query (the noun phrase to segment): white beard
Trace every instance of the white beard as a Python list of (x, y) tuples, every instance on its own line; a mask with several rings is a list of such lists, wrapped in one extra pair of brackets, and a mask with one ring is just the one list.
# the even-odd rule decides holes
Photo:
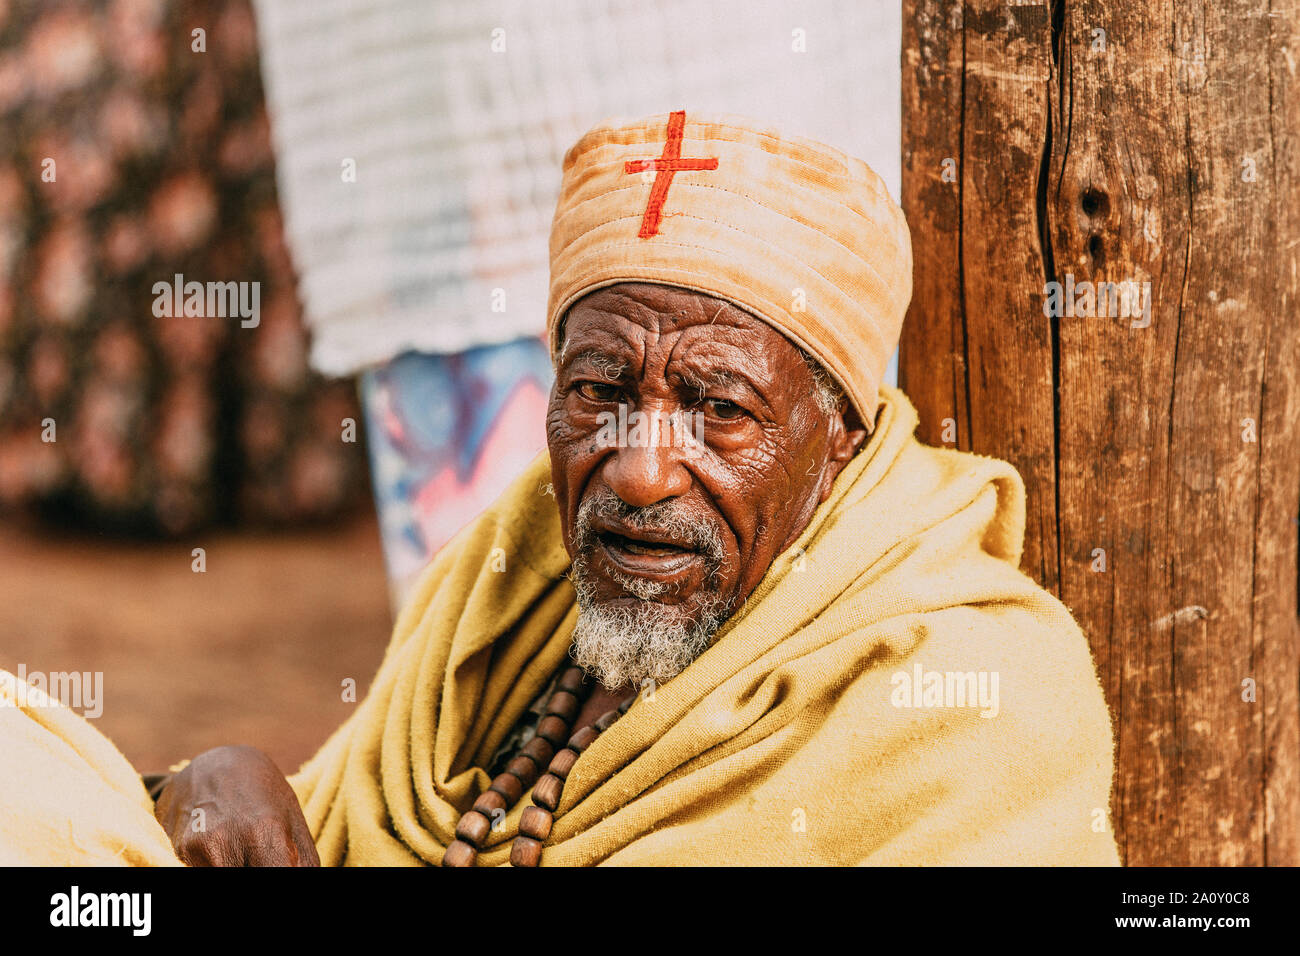
[(682, 605), (667, 605), (645, 599), (617, 605), (585, 602), (579, 590), (579, 613), (570, 654), (574, 661), (608, 688), (644, 687), (649, 680), (655, 685), (663, 684), (683, 670), (708, 647), (714, 635), (729, 616), (729, 607), (720, 597), (705, 602), (703, 608), (691, 601), (692, 614)]
[[(668, 502), (633, 510), (607, 491), (583, 502), (576, 525), (576, 550), (571, 573), (579, 608), (570, 655), (576, 663), (607, 688), (643, 687), (648, 680), (660, 685), (678, 674), (708, 647), (714, 635), (731, 614), (732, 604), (707, 588), (723, 561), (723, 544), (718, 530), (692, 522)], [(616, 605), (595, 600), (596, 585), (591, 576), (588, 557), (595, 545), (590, 519), (598, 513), (620, 517), (642, 526), (648, 524), (673, 530), (678, 536), (695, 540), (710, 570), (699, 591), (682, 603), (666, 604), (656, 600), (674, 588), (670, 585), (609, 570), (608, 575), (634, 600), (625, 600)]]

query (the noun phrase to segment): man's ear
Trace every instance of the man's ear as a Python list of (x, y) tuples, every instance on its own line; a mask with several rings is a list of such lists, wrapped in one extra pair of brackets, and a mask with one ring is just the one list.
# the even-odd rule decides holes
[(839, 409), (830, 416), (830, 432), (827, 451), (828, 460), (819, 494), (819, 503), (826, 500), (836, 477), (862, 446), (867, 437), (867, 433), (855, 408), (846, 398), (841, 400)]
[(840, 407), (836, 415), (839, 423), (833, 422), (830, 453), (832, 459), (841, 463), (841, 467), (853, 457), (864, 443), (867, 437), (867, 431), (857, 411), (846, 398), (841, 400)]

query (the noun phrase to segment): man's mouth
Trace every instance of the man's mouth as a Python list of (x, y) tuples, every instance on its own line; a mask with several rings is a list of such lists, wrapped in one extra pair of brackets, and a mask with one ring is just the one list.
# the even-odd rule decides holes
[(594, 534), (602, 550), (613, 563), (626, 573), (661, 579), (679, 574), (703, 558), (695, 544), (650, 531), (600, 529)]

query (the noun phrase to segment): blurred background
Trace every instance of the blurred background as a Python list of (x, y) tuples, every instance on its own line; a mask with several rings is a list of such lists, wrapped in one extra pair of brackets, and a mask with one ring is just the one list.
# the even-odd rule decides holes
[[(222, 743), (253, 743), (291, 771), (348, 715), (381, 660), (396, 606), (429, 557), (544, 448), (542, 417), (551, 372), (544, 344), (548, 231), (565, 149), (597, 121), (680, 110), (742, 113), (860, 155), (899, 193), (899, 11), (896, 4), (846, 1), (502, 0), (470, 4), (436, 0), (0, 0), (0, 668), (103, 673), (103, 713), (96, 723), (144, 773)], [(257, 320), (157, 307), (155, 285), (183, 281), (257, 284)]]

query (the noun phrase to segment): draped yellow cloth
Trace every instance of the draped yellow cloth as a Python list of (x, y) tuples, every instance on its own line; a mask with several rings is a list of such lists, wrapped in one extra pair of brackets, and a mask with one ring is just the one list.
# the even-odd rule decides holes
[(122, 753), (87, 720), (30, 686), (22, 687), (12, 673), (0, 671), (0, 866), (98, 866), (103, 865), (180, 866), (166, 834), (154, 817), (152, 804), (141, 779)]
[[(1111, 726), (1087, 642), (1065, 607), (1018, 571), (1024, 527), (1024, 490), (1016, 470), (999, 460), (920, 445), (913, 437), (917, 415), (901, 392), (884, 386), (876, 431), (843, 473), (799, 540), (781, 557), (707, 651), (678, 676), (641, 699), (582, 755), (569, 775), (541, 865), (836, 864), (1118, 864), (1115, 841), (1108, 821), (1112, 758)], [(507, 733), (565, 660), (576, 611), (545, 454), (490, 509), (442, 550), (423, 576), (402, 616), (373, 685), (354, 713), (292, 780), (326, 865), (416, 865), (439, 862), (460, 816), (491, 781), (484, 769)], [(979, 674), (999, 688), (996, 708), (905, 693), (901, 676)], [(487, 840), (478, 865), (506, 864), (526, 796)]]

